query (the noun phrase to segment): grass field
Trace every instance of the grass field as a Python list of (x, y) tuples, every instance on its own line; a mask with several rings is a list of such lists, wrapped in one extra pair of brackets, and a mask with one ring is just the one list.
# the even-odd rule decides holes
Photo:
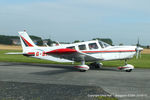
[(7, 55), (4, 53), (13, 52), (21, 52), (21, 50), (0, 50), (0, 62), (17, 62), (30, 63), (39, 63), (52, 64), (59, 64), (59, 63), (51, 61), (44, 60), (38, 59), (33, 58), (24, 56), (22, 55)]
[[(37, 59), (23, 56), (24, 55), (7, 55), (4, 53), (13, 52), (21, 52), (21, 50), (0, 50), (0, 62), (16, 62), (31, 63), (37, 63), (52, 64), (65, 64), (69, 65), (67, 64), (71, 65), (71, 63), (59, 63), (51, 61)], [(136, 69), (137, 68), (150, 68), (150, 54), (142, 54), (142, 58), (136, 59), (134, 58), (129, 60), (128, 63), (134, 65)], [(104, 66), (113, 67), (123, 66), (124, 64), (124, 60), (118, 60), (114, 61), (102, 61), (102, 62)], [(80, 63), (76, 63), (74, 64), (78, 64)]]

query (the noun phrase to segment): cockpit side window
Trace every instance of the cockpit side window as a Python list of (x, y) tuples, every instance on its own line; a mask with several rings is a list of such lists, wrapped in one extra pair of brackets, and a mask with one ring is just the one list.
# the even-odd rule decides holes
[(66, 48), (75, 49), (75, 46), (71, 46), (69, 47)]
[(85, 44), (77, 46), (79, 47), (79, 50), (86, 50), (86, 45)]
[(104, 44), (105, 47), (111, 46), (105, 43)]
[(110, 46), (110, 45), (104, 42), (99, 41), (99, 43), (101, 47), (101, 48), (105, 48), (109, 46)]
[(98, 49), (98, 47), (96, 43), (89, 43), (89, 45), (88, 45), (90, 50), (94, 49)]

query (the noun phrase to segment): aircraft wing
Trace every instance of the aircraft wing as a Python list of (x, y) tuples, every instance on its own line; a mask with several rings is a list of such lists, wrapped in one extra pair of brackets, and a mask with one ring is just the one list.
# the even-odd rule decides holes
[(79, 62), (83, 60), (88, 61), (93, 61), (104, 60), (102, 59), (98, 59), (94, 57), (91, 56), (91, 55), (84, 53), (81, 52), (74, 49), (66, 48), (64, 49), (58, 49), (46, 52), (46, 54), (59, 58), (61, 58), (74, 61)]

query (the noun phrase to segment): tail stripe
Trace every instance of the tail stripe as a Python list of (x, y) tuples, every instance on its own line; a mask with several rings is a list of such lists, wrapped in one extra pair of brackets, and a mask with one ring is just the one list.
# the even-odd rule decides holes
[(33, 47), (33, 45), (27, 41), (24, 37), (21, 36), (21, 38), (26, 46), (31, 47)]

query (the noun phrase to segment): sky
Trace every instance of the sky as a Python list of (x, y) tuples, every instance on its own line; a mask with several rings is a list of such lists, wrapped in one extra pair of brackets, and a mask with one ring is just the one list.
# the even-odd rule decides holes
[(150, 5), (150, 0), (0, 0), (0, 35), (18, 35), (18, 31), (26, 30), (29, 35), (34, 35), (39, 36), (43, 38), (50, 38), (55, 41), (72, 42), (75, 40), (90, 40), (94, 38), (111, 38), (116, 46), (121, 43), (128, 45), (133, 45), (137, 43), (138, 37), (141, 44), (146, 45), (150, 45), (150, 8), (149, 3)]

